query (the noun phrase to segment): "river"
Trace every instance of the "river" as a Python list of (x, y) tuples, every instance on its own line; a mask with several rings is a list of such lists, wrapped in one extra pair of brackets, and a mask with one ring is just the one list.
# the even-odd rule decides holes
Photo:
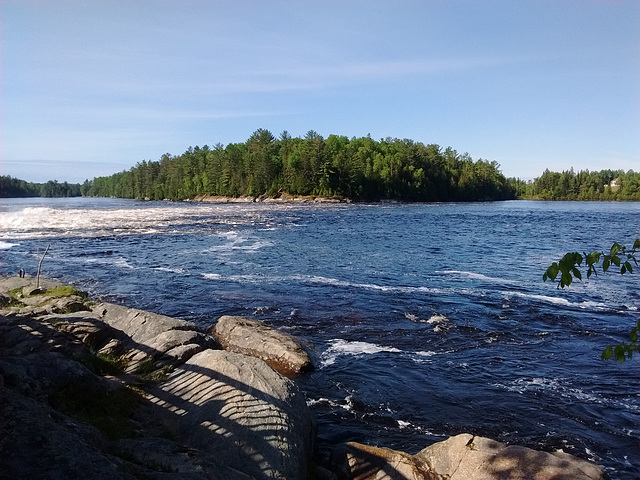
[(190, 320), (206, 328), (224, 314), (252, 316), (301, 338), (313, 356), (316, 370), (297, 379), (318, 421), (318, 446), (322, 453), (335, 443), (352, 440), (413, 452), (453, 434), (468, 432), (548, 451), (562, 450), (603, 465), (612, 478), (640, 478), (640, 388), (637, 356), (624, 364), (599, 359), (603, 347), (626, 340), (630, 327), (638, 320), (640, 265), (632, 275), (602, 274), (560, 291), (553, 282), (541, 282), (544, 269), (565, 252), (609, 248), (614, 240), (630, 244), (640, 236), (640, 203), (519, 201), (453, 204), (226, 204), (147, 202), (112, 199), (77, 198), (73, 199), (1, 199), (0, 204), (0, 273), (17, 273), (20, 267), (35, 275), (38, 253), (51, 246), (42, 266), (42, 274), (75, 284), (95, 297)]

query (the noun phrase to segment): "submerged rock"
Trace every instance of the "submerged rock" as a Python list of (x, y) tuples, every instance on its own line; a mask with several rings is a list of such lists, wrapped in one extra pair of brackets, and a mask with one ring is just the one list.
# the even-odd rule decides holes
[(307, 354), (294, 337), (278, 331), (269, 327), (260, 321), (252, 318), (235, 316), (222, 316), (213, 328), (213, 332), (216, 338), (225, 350), (241, 353), (258, 358), (264, 361), (277, 371), (288, 376), (297, 374), (311, 369), (311, 362)]

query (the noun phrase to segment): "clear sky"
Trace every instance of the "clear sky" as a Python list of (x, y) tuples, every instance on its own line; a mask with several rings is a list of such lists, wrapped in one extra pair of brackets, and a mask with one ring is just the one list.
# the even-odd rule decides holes
[(322, 1), (58, 0), (1, 0), (0, 174), (37, 182), (52, 180), (77, 182), (126, 170), (143, 160), (159, 160), (162, 154), (180, 155), (190, 146), (245, 142), (257, 128), (268, 128), (276, 137), (285, 129), (293, 136), (303, 136), (312, 129), (323, 135), (395, 137), (452, 147), (475, 158), (498, 162), (504, 175), (531, 180), (545, 170), (640, 169), (640, 0), (466, 0)]

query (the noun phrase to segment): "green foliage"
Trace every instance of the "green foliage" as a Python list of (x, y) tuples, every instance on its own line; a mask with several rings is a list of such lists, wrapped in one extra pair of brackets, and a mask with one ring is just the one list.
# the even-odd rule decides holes
[(466, 154), (461, 155), (449, 147), (444, 151), (437, 145), (426, 145), (406, 139), (387, 138), (376, 141), (370, 137), (354, 138), (332, 135), (326, 139), (312, 129), (302, 138), (293, 138), (285, 131), (277, 138), (266, 129), (257, 129), (245, 143), (190, 148), (180, 156), (163, 155), (159, 162), (143, 161), (130, 169), (108, 177), (98, 177), (82, 186), (83, 195), (162, 200), (177, 200), (192, 199), (202, 195), (237, 197), (242, 196), (278, 196), (281, 192), (299, 196), (314, 195), (333, 196), (366, 201), (385, 199), (412, 201), (469, 201), (515, 199), (515, 194), (496, 162), (474, 161)]
[(26, 182), (26, 181), (14, 178), (10, 176), (0, 176), (0, 198), (17, 197), (76, 197), (82, 194), (80, 184), (70, 184), (66, 182), (60, 183), (57, 181), (49, 181), (43, 184)]
[[(581, 280), (582, 276), (580, 268), (584, 260), (588, 278), (597, 273), (597, 268), (602, 258), (601, 268), (603, 272), (607, 272), (612, 266), (619, 270), (620, 274), (633, 273), (633, 267), (638, 265), (638, 260), (636, 256), (640, 251), (640, 239), (636, 239), (630, 250), (615, 241), (608, 252), (593, 251), (582, 255), (577, 252), (570, 252), (564, 255), (559, 262), (553, 262), (546, 270), (543, 275), (543, 281), (551, 280), (555, 282), (559, 275), (558, 288), (564, 288), (570, 286), (574, 277)], [(605, 348), (601, 356), (603, 360), (614, 358), (623, 364), (626, 359), (631, 359), (634, 351), (640, 351), (640, 346), (637, 342), (640, 329), (640, 319), (637, 325), (632, 328), (629, 335), (631, 343), (623, 343)]]
[(63, 285), (48, 289), (43, 293), (38, 295), (60, 298), (74, 295), (84, 298), (88, 297), (86, 293), (79, 290), (74, 287), (67, 285)]
[(559, 173), (550, 171), (546, 169), (541, 176), (529, 183), (515, 179), (509, 179), (509, 183), (515, 190), (518, 198), (546, 200), (603, 200), (636, 201), (640, 200), (640, 174), (631, 170), (625, 172), (621, 170), (604, 170), (595, 172), (583, 171), (576, 172), (572, 169)]
[(78, 360), (90, 370), (98, 375), (118, 375), (124, 372), (126, 365), (126, 361), (121, 357), (103, 354), (90, 350), (88, 354), (84, 355), (80, 358)]

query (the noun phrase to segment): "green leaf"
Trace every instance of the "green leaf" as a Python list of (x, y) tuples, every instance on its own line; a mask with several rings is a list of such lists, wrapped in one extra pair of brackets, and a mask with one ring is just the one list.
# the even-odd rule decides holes
[(611, 248), (610, 253), (611, 256), (613, 256), (617, 255), (621, 248), (622, 248), (620, 244), (616, 242), (615, 241)]
[(570, 286), (572, 282), (573, 279), (570, 273), (564, 271), (561, 277), (560, 283), (563, 288), (566, 286)]
[(630, 273), (634, 272), (631, 264), (629, 261), (627, 261), (624, 263), (624, 267), (626, 267), (626, 271), (628, 271)]
[(617, 256), (612, 256), (611, 259), (612, 263), (619, 267), (620, 265), (620, 258), (616, 255)]
[(610, 263), (610, 258), (609, 256), (605, 256), (603, 262), (603, 271), (605, 272), (609, 269)]
[(550, 278), (555, 281), (556, 278), (560, 270), (558, 263), (554, 262), (552, 265), (547, 268), (546, 275)]
[(576, 268), (573, 268), (572, 270), (573, 276), (574, 276), (580, 280), (582, 280), (582, 276), (580, 270)]
[(613, 347), (611, 346), (607, 346), (602, 353), (601, 358), (602, 360), (606, 360), (610, 359), (613, 355)]
[(634, 343), (638, 341), (638, 332), (636, 327), (635, 327), (631, 330), (630, 334), (630, 338), (633, 343), (634, 341)]
[(626, 359), (625, 355), (626, 347), (625, 349), (626, 346), (623, 342), (623, 344), (615, 346), (614, 351), (614, 355), (615, 359), (621, 363), (624, 363)]

